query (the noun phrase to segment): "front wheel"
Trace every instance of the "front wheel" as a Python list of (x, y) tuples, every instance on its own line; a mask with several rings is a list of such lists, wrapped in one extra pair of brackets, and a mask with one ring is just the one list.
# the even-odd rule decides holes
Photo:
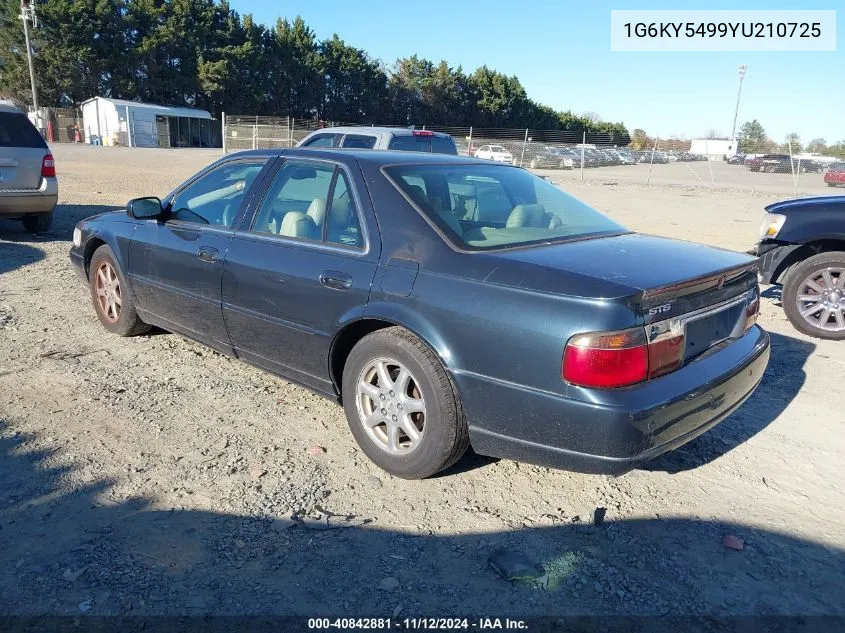
[(783, 287), (782, 300), (786, 316), (797, 330), (814, 337), (835, 340), (845, 340), (845, 252), (835, 251), (815, 255), (794, 266), (788, 273)]
[(53, 212), (48, 212), (46, 213), (32, 214), (23, 217), (22, 222), (25, 230), (33, 234), (43, 233), (49, 230), (52, 224), (53, 216)]
[(399, 326), (377, 331), (363, 338), (352, 350), (344, 367), (342, 383), (343, 404), (351, 432), (364, 453), (379, 467), (395, 476), (407, 479), (419, 479), (428, 477), (450, 466), (460, 459), (469, 445), (468, 429), (457, 392), (449, 376), (433, 351), (417, 337)]
[(143, 334), (150, 330), (150, 326), (143, 322), (137, 314), (134, 295), (128, 285), (112, 250), (106, 245), (102, 245), (94, 252), (89, 267), (89, 288), (96, 313), (102, 324), (108, 331), (121, 336), (134, 336)]

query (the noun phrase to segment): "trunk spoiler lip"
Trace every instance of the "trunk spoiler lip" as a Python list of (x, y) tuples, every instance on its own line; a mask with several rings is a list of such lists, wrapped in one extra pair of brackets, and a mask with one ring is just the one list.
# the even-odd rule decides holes
[[(685, 294), (685, 291), (692, 287), (700, 286), (699, 291), (703, 291), (715, 288), (720, 288), (737, 280), (744, 275), (750, 272), (756, 272), (759, 262), (755, 259), (740, 265), (665, 286), (644, 291), (642, 297), (643, 305), (647, 307), (657, 302), (662, 301)], [(756, 284), (756, 274), (754, 280)]]

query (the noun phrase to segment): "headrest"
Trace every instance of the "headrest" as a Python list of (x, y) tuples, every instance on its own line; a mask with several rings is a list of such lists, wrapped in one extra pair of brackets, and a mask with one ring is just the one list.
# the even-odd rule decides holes
[(288, 212), (284, 217), (282, 223), (279, 235), (304, 238), (314, 238), (316, 234), (316, 226), (313, 219), (305, 213), (299, 212)]
[(322, 227), (324, 221), (326, 209), (326, 203), (324, 199), (320, 198), (315, 198), (311, 203), (307, 211), (307, 215), (311, 218), (317, 227)]
[(521, 204), (514, 207), (507, 219), (506, 224), (506, 228), (522, 227), (541, 226), (543, 223), (545, 211), (543, 206), (539, 204)]

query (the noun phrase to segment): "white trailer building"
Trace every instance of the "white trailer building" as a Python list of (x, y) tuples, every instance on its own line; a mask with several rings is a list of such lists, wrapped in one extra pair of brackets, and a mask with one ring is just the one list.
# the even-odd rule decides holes
[(689, 153), (707, 156), (711, 160), (721, 160), (734, 156), (737, 152), (737, 140), (719, 139), (692, 139)]
[(82, 103), (84, 142), (94, 144), (139, 147), (221, 147), (221, 131), (209, 112), (197, 109), (167, 106), (100, 97), (94, 97)]

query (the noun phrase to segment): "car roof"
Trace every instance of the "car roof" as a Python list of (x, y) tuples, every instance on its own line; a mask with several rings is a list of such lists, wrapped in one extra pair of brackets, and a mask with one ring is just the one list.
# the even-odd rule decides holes
[(408, 164), (476, 164), (490, 166), (491, 161), (449, 154), (407, 151), (362, 149), (358, 148), (284, 148), (280, 149), (250, 150), (228, 154), (221, 160), (228, 160), (245, 157), (255, 156), (317, 158), (347, 162), (343, 159), (352, 159), (361, 163), (372, 164), (378, 166)]
[[(364, 134), (384, 134), (388, 133), (397, 136), (409, 136), (416, 132), (422, 131), (407, 127), (369, 126), (336, 126), (318, 129), (313, 131), (308, 135), (318, 133)], [(442, 132), (433, 132), (432, 130), (433, 135), (440, 137), (451, 137), (447, 134)]]
[(6, 102), (0, 102), (0, 112), (14, 113), (19, 114), (24, 114), (24, 111), (10, 103)]

